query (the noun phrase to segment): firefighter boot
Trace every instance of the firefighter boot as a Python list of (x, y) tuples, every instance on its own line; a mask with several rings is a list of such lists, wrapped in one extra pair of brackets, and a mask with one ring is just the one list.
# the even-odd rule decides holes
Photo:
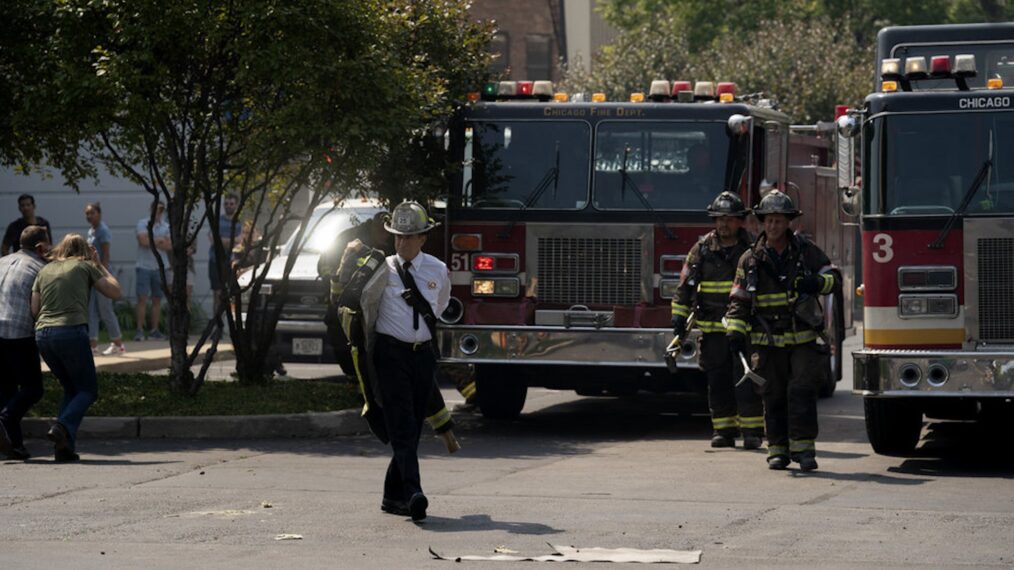
[(789, 463), (789, 458), (783, 455), (772, 455), (767, 458), (768, 467), (772, 470), (785, 470)]
[(744, 450), (755, 450), (760, 448), (762, 444), (762, 440), (760, 436), (755, 434), (749, 433), (744, 433), (743, 438), (743, 443), (742, 445)]
[(711, 448), (735, 448), (735, 440), (734, 436), (726, 435), (719, 433), (715, 433), (711, 440)]
[(805, 452), (797, 454), (793, 454), (792, 461), (796, 462), (800, 465), (800, 470), (806, 472), (816, 470), (818, 467), (814, 452)]

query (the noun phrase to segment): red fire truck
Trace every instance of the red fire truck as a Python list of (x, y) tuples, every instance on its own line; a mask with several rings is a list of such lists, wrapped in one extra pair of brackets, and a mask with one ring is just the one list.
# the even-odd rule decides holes
[[(878, 34), (876, 91), (838, 120), (843, 152), (839, 172), (844, 208), (858, 217), (862, 232), (864, 347), (854, 354), (854, 393), (863, 396), (868, 437), (876, 453), (905, 454), (918, 444), (924, 417), (944, 419), (1010, 418), (1014, 383), (1014, 169), (1014, 90), (1007, 88), (1014, 76), (1014, 24), (901, 27), (886, 28)], [(851, 147), (860, 151), (861, 177), (857, 177)]]
[[(628, 102), (607, 102), (600, 93), (588, 97), (554, 93), (551, 82), (493, 82), (449, 124), (445, 141), (462, 166), (452, 178), (447, 207), (446, 260), (452, 275), (452, 305), (442, 318), (440, 344), (444, 361), (475, 364), (480, 409), (487, 417), (515, 418), (523, 408), (528, 385), (574, 390), (583, 395), (625, 395), (641, 389), (701, 395), (706, 383), (697, 366), (696, 338), (686, 339), (673, 375), (662, 360), (672, 336), (670, 303), (686, 253), (713, 226), (704, 209), (723, 188), (739, 192), (747, 204), (756, 204), (765, 186), (789, 191), (807, 213), (802, 228), (843, 265), (850, 265), (851, 240), (837, 222), (835, 170), (828, 168), (830, 147), (815, 131), (790, 136), (790, 120), (766, 99), (738, 96), (732, 83), (654, 81), (648, 94), (633, 94)], [(831, 371), (825, 391), (833, 391), (836, 375)]]

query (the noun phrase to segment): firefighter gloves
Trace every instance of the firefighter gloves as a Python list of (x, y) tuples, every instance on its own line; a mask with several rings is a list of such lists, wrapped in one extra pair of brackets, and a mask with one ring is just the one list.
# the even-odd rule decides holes
[(746, 336), (739, 332), (732, 331), (732, 332), (727, 333), (727, 339), (730, 352), (734, 355), (741, 353), (745, 353), (746, 347)]
[(685, 335), (687, 326), (687, 317), (680, 315), (674, 315), (672, 318), (672, 322), (674, 334), (677, 337), (682, 337)]
[(800, 293), (813, 295), (819, 293), (823, 284), (821, 279), (818, 275), (811, 274), (799, 277), (795, 281), (795, 290)]

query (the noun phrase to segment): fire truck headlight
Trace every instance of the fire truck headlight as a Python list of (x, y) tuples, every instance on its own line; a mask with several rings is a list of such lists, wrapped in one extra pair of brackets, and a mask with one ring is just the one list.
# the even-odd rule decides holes
[(900, 291), (925, 290), (940, 290), (953, 291), (957, 286), (957, 268), (953, 266), (903, 266), (898, 268), (898, 286)]
[(904, 318), (935, 317), (946, 317), (953, 318), (957, 316), (958, 310), (956, 295), (899, 295), (899, 317)]
[(519, 296), (520, 290), (520, 280), (514, 276), (510, 278), (476, 279), (472, 279), (472, 295), (478, 297), (515, 297)]

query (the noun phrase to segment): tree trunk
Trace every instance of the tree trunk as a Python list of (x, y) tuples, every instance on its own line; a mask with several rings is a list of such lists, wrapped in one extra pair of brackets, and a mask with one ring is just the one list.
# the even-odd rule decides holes
[(171, 354), (169, 381), (173, 391), (182, 394), (193, 395), (197, 388), (194, 375), (191, 370), (187, 347), (191, 316), (186, 290), (186, 279), (188, 268), (188, 258), (185, 247), (177, 246), (174, 239), (174, 246), (170, 253), (170, 264), (172, 268), (172, 277), (169, 283), (168, 306), (168, 332)]

